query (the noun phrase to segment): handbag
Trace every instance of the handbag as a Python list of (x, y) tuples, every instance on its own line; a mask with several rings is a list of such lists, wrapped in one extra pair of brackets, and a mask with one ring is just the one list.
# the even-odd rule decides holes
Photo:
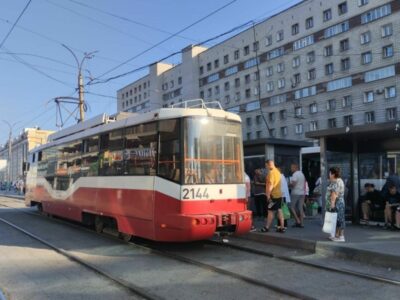
[(282, 210), (283, 216), (285, 220), (290, 219), (291, 215), (288, 207), (286, 203), (283, 203), (282, 206)]
[(330, 233), (333, 237), (335, 234), (337, 222), (337, 214), (336, 212), (332, 212), (326, 211), (325, 216), (324, 223), (322, 231), (326, 233)]

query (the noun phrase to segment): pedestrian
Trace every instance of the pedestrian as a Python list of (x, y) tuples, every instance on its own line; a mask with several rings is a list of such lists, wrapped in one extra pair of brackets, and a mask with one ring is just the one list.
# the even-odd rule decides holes
[(363, 217), (362, 221), (363, 220), (367, 225), (369, 222), (370, 216), (372, 212), (372, 211), (383, 210), (384, 208), (382, 201), (381, 193), (379, 191), (375, 190), (375, 188), (374, 184), (370, 183), (365, 183), (364, 187), (365, 189), (365, 193), (364, 195), (360, 197), (361, 206)]
[(384, 196), (385, 206), (385, 227), (388, 229), (400, 229), (400, 194), (397, 189), (396, 185), (395, 185), (391, 183), (388, 186), (388, 193)]
[(267, 215), (266, 204), (265, 183), (265, 178), (263, 175), (262, 170), (258, 168), (258, 169), (255, 170), (254, 179), (254, 189), (255, 211), (255, 216), (264, 219)]
[(331, 167), (329, 170), (329, 184), (327, 188), (326, 197), (326, 211), (333, 211), (337, 212), (337, 219), (335, 236), (330, 237), (331, 240), (337, 242), (345, 242), (344, 230), (345, 228), (345, 207), (344, 194), (345, 188), (343, 180), (340, 177), (340, 169), (337, 167)]
[[(289, 191), (289, 186), (287, 181), (286, 178), (282, 172), (281, 174), (281, 186), (282, 196), (282, 200), (289, 208), (291, 205), (291, 199)], [(284, 217), (284, 228), (287, 228), (287, 221)], [(280, 172), (282, 171), (278, 168), (278, 169)]]
[(292, 227), (304, 228), (304, 204), (305, 196), (307, 192), (306, 189), (307, 185), (305, 177), (303, 173), (299, 169), (298, 163), (291, 164), (292, 177), (290, 178), (291, 196), (291, 204), (290, 208), (295, 219), (295, 223)]
[(268, 175), (266, 179), (266, 188), (267, 206), (268, 212), (266, 225), (259, 231), (264, 232), (268, 232), (271, 225), (275, 217), (275, 213), (278, 213), (278, 218), (279, 224), (277, 228), (277, 232), (283, 233), (285, 232), (284, 221), (282, 210), (282, 202), (281, 179), (281, 174), (275, 166), (274, 160), (266, 160), (266, 167), (269, 171)]

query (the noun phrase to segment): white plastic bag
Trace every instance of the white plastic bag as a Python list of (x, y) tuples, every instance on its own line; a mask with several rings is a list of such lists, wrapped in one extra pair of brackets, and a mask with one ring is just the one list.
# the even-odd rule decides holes
[(337, 213), (335, 212), (328, 212), (328, 210), (325, 214), (324, 224), (323, 227), (322, 231), (326, 233), (330, 233), (332, 237), (333, 236), (335, 235), (337, 220)]

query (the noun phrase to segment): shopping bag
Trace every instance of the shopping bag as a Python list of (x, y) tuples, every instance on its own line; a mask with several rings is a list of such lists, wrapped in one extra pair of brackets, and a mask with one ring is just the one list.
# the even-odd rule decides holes
[(331, 235), (335, 235), (337, 219), (337, 213), (335, 212), (328, 212), (328, 210), (325, 214), (324, 224), (323, 227), (322, 231), (326, 233), (330, 233)]
[(283, 216), (285, 220), (290, 219), (291, 215), (288, 207), (286, 203), (283, 203), (282, 206), (282, 210)]

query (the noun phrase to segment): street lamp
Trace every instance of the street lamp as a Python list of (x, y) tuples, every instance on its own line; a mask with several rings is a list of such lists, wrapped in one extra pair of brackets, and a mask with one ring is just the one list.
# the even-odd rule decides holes
[(64, 44), (61, 45), (66, 48), (73, 56), (77, 64), (78, 70), (78, 81), (79, 101), (80, 119), (79, 123), (84, 121), (84, 86), (83, 82), (82, 69), (83, 63), (85, 59), (91, 59), (97, 51), (95, 51), (88, 53), (84, 53), (84, 56), (80, 62), (74, 52), (68, 47)]
[(9, 129), (9, 135), (8, 148), (8, 152), (7, 171), (7, 181), (10, 182), (11, 180), (11, 170), (12, 152), (12, 132), (13, 128), (19, 121), (12, 123), (12, 124), (5, 120), (1, 120), (8, 125)]

